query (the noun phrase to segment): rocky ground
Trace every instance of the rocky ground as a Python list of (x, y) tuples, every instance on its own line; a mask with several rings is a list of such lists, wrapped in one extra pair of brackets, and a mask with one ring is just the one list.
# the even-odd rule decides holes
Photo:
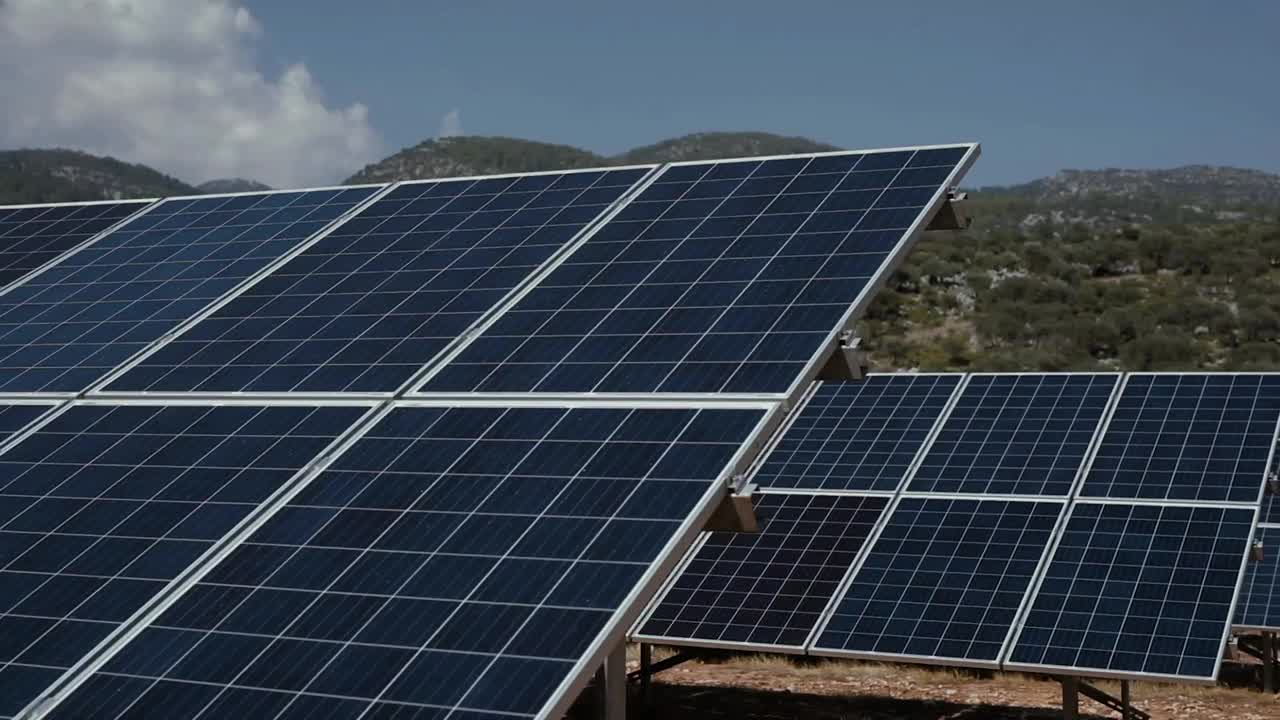
[[(913, 667), (844, 662), (797, 664), (785, 658), (738, 657), (718, 662), (691, 662), (666, 671), (655, 678), (647, 711), (634, 701), (629, 716), (659, 720), (778, 720), (794, 718), (809, 720), (1045, 720), (1061, 718), (1061, 686), (1050, 680), (1012, 674), (975, 674)], [(1155, 718), (1186, 720), (1274, 720), (1280, 717), (1280, 695), (1263, 695), (1254, 684), (1254, 667), (1228, 665), (1222, 674), (1239, 687), (1212, 687), (1135, 683), (1132, 690), (1135, 705)], [(1114, 718), (1118, 715), (1082, 697), (1080, 710), (1082, 718)], [(1118, 695), (1118, 684), (1099, 683), (1107, 690)]]

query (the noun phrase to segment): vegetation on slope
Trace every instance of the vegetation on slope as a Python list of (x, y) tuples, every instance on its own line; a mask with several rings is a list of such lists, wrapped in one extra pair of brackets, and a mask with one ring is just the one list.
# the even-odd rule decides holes
[(28, 150), (0, 151), (0, 204), (40, 203), (169, 196), (196, 193), (194, 188), (144, 165), (132, 164), (107, 157), (100, 157), (77, 151), (76, 150)]

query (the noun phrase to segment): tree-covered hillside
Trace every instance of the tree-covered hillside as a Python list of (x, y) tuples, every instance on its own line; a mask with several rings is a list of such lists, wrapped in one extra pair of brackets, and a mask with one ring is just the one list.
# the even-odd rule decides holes
[[(860, 328), (875, 365), (883, 369), (917, 368), (939, 370), (1280, 369), (1280, 226), (1270, 208), (1228, 212), (1199, 211), (1189, 223), (1184, 214), (1116, 216), (1111, 198), (1087, 196), (1050, 204), (1026, 199), (1022, 193), (1009, 191), (975, 196), (975, 226), (965, 233), (927, 233), (871, 307)], [(1160, 205), (1154, 198), (1139, 198), (1148, 209)]]
[(108, 157), (100, 157), (73, 150), (16, 150), (0, 152), (0, 204), (13, 204), (155, 197), (190, 194), (198, 192), (189, 185), (146, 166), (128, 163)]

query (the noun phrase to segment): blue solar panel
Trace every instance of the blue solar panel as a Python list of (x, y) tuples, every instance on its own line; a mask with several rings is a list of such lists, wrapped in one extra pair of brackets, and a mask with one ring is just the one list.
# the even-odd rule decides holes
[(4, 442), (53, 408), (53, 404), (26, 404), (9, 402), (11, 403), (0, 403), (0, 443)]
[(1267, 493), (1262, 500), (1262, 511), (1260, 517), (1260, 522), (1280, 525), (1280, 495), (1273, 493)]
[(1214, 681), (1232, 618), (1232, 606), (1253, 528), (1254, 508), (1076, 503), (1005, 665), (1008, 669), (1070, 669), (1084, 675), (1155, 676)]
[(1210, 374), (1152, 375), (1130, 374), (1082, 487), (1082, 496), (1118, 498), (1259, 502), (1280, 415), (1280, 374)]
[(995, 667), (1063, 509), (1063, 502), (1042, 502), (904, 497), (893, 511), (812, 648), (813, 653), (866, 656), (900, 656), (928, 662)]
[(1251, 557), (1246, 566), (1245, 579), (1241, 589), (1234, 623), (1237, 629), (1251, 629), (1275, 632), (1280, 630), (1280, 526), (1259, 526), (1254, 539), (1262, 545), (1262, 559)]
[(0, 207), (0, 289), (118, 223), (148, 205), (147, 201), (128, 202)]
[(437, 717), (498, 718), (530, 717), (555, 705), (557, 687), (596, 670), (585, 654), (606, 628), (622, 633), (618, 612), (674, 537), (694, 529), (686, 524), (693, 509), (706, 501), (763, 418), (764, 410), (406, 406), (391, 412), (83, 685), (49, 716), (54, 718), (193, 717)]
[(635, 639), (642, 641), (705, 644), (710, 641), (801, 650), (890, 500), (879, 496), (791, 494), (756, 494), (755, 507), (761, 526), (759, 533), (711, 532), (663, 596)]
[(705, 392), (784, 393), (798, 381), (860, 299), (868, 298), (874, 281), (904, 249), (904, 240), (961, 172), (977, 147), (965, 145), (947, 148), (689, 164), (670, 167), (620, 213), (421, 387), (426, 392)]
[(334, 190), (239, 195), (167, 200), (0, 297), (0, 392), (81, 392), (143, 348), (188, 319), (377, 191), (375, 187)]
[(907, 486), (909, 491), (932, 492), (1069, 496), (1119, 380), (1119, 374), (1013, 374), (1009, 375), (972, 375)]
[(754, 481), (762, 487), (894, 492), (898, 487), (960, 382), (963, 375), (871, 375), (858, 382), (822, 382), (761, 465)]
[(408, 184), (400, 186), (109, 385), (116, 391), (343, 391), (394, 392), (625, 194), (650, 167)]
[(144, 605), (367, 411), (366, 407), (158, 406), (76, 405), (0, 455), (0, 717), (12, 717)]

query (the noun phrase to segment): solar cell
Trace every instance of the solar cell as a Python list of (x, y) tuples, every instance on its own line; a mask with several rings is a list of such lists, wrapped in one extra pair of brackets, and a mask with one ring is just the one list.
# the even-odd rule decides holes
[(918, 662), (995, 667), (1048, 544), (1063, 507), (1063, 502), (903, 497), (874, 541), (811, 648), (813, 654), (910, 659)]
[(1245, 502), (1258, 503), (1280, 420), (1280, 374), (1223, 374), (1129, 374), (1083, 483), (1081, 495), (1087, 497)]
[(148, 205), (151, 201), (130, 201), (0, 207), (0, 290), (75, 247), (117, 224)]
[(800, 651), (890, 500), (876, 496), (757, 493), (754, 506), (761, 525), (759, 533), (710, 532), (658, 603), (633, 640), (678, 644), (692, 639), (697, 646), (712, 644), (762, 646)]
[(1006, 660), (1005, 669), (1045, 672), (1064, 671), (1087, 676), (1176, 678), (1182, 680), (1214, 682), (1232, 619), (1233, 606), (1253, 528), (1256, 508), (1094, 503), (1075, 503)]
[(191, 317), (377, 191), (378, 187), (354, 187), (342, 189), (169, 199), (0, 296), (0, 392), (81, 392), (150, 343)]
[(368, 406), (133, 405), (78, 404), (61, 413), (0, 455), (0, 717), (12, 717), (126, 621), (368, 411)]
[(971, 375), (924, 456), (907, 489), (914, 492), (927, 492), (1069, 496), (1120, 378), (1119, 374), (1001, 374), (997, 375)]
[(604, 171), (585, 171), (403, 184), (109, 384), (111, 391), (288, 392), (395, 391), (606, 211), (653, 168), (648, 166)]
[(895, 375), (870, 375), (858, 382), (822, 382), (766, 457), (754, 479), (761, 487), (893, 492), (898, 488), (964, 375), (899, 374)]
[(56, 405), (49, 403), (22, 403), (10, 401), (6, 402), (0, 401), (0, 447), (13, 436), (52, 409)]
[(48, 717), (209, 717), (419, 717), (513, 718), (560, 712), (602, 660), (606, 634), (625, 632), (641, 587), (661, 581), (661, 567), (690, 540), (717, 493), (766, 415), (762, 405), (754, 409), (628, 408), (593, 405), (585, 408), (398, 405), (54, 710)]
[(786, 393), (799, 382), (854, 312), (871, 296), (877, 280), (900, 255), (977, 153), (975, 144), (938, 148), (680, 164), (670, 166), (615, 217), (422, 384), (425, 392)]
[(1270, 526), (1262, 525), (1257, 528), (1255, 539), (1262, 546), (1262, 558), (1252, 557), (1246, 564), (1245, 579), (1241, 589), (1234, 625), (1236, 630), (1254, 630), (1272, 632), (1280, 631), (1280, 526)]

